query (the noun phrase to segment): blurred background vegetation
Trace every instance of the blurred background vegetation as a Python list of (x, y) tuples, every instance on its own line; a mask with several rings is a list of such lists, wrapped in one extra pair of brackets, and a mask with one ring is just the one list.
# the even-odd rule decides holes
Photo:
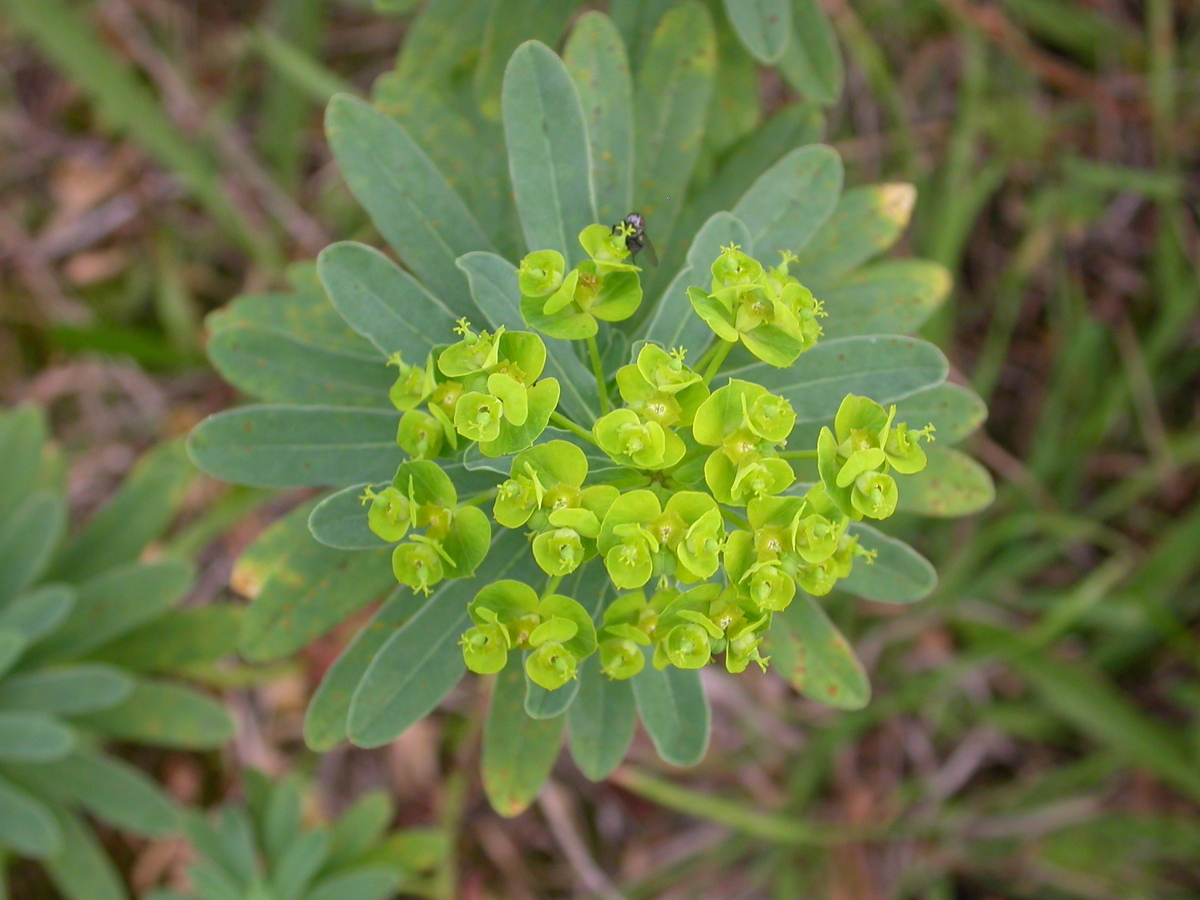
[[(827, 114), (826, 137), (845, 157), (848, 183), (912, 181), (920, 192), (907, 249), (945, 264), (956, 276), (952, 298), (924, 332), (947, 350), (959, 379), (988, 399), (992, 417), (971, 448), (997, 475), (998, 500), (986, 514), (905, 535), (938, 565), (942, 583), (932, 599), (908, 608), (832, 603), (870, 670), (876, 698), (862, 713), (837, 713), (800, 699), (775, 676), (713, 677), (714, 744), (699, 769), (669, 772), (643, 743), (610, 783), (590, 785), (564, 761), (535, 809), (509, 824), (487, 809), (475, 773), (479, 702), (469, 689), (382, 751), (340, 749), (318, 760), (302, 748), (303, 705), (343, 640), (335, 634), (257, 687), (229, 694), (242, 731), (224, 757), (177, 754), (145, 759), (180, 797), (209, 801), (236, 790), (238, 765), (315, 775), (332, 810), (370, 786), (390, 789), (403, 825), (436, 825), (451, 846), (428, 890), (433, 897), (766, 898), (1183, 898), (1200, 896), (1200, 87), (1200, 4), (1193, 0), (823, 0), (845, 58), (845, 89)], [(203, 362), (203, 316), (240, 292), (279, 285), (286, 264), (367, 228), (330, 161), (320, 126), (323, 102), (338, 89), (364, 93), (392, 67), (417, 3), (388, 0), (389, 10), (333, 0), (97, 0), (0, 0), (0, 397), (43, 404), (72, 461), (71, 502), (82, 515), (103, 501), (140, 451), (237, 400)], [(288, 500), (199, 481), (168, 544), (203, 564), (193, 603), (224, 595), (234, 557)], [(135, 887), (176, 863), (177, 852), (109, 836)], [(794, 95), (776, 73), (762, 70), (757, 87), (765, 115)], [(32, 869), (16, 882), (16, 897), (51, 897)], [(708, 147), (710, 169), (730, 148)]]

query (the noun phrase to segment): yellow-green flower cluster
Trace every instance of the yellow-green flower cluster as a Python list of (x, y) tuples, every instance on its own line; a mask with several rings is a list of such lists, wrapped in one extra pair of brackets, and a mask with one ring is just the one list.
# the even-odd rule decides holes
[(825, 315), (822, 306), (798, 280), (788, 274), (788, 264), (796, 258), (786, 252), (777, 268), (767, 268), (732, 244), (724, 248), (711, 268), (713, 278), (708, 292), (698, 287), (689, 288), (688, 295), (694, 310), (722, 340), (733, 343), (740, 342), (755, 356), (770, 365), (782, 368), (792, 365), (799, 355), (814, 346), (823, 332), (817, 319)]
[(399, 375), (389, 394), (394, 407), (404, 412), (396, 435), (399, 445), (413, 457), (426, 459), (459, 450), (460, 439), (477, 442), (484, 456), (503, 456), (531, 446), (544, 430), (558, 403), (560, 389), (556, 378), (539, 379), (545, 365), (546, 349), (541, 337), (530, 332), (510, 332), (501, 327), (494, 333), (474, 333), (464, 319), (456, 329), (461, 339), (456, 343), (433, 351), (423, 366), (406, 365), (398, 353), (388, 363), (399, 368)]

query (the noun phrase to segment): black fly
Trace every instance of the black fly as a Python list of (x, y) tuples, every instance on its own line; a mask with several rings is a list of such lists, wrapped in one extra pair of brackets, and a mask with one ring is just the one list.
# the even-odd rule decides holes
[(614, 235), (624, 228), (625, 233), (626, 247), (630, 251), (631, 259), (635, 259), (638, 252), (645, 250), (647, 260), (651, 266), (658, 267), (658, 258), (653, 246), (645, 232), (645, 219), (643, 215), (637, 212), (631, 212), (617, 225), (613, 229)]

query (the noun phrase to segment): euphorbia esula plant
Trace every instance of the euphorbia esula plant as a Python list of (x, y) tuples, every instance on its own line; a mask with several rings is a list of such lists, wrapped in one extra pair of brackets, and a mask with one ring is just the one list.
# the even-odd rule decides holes
[[(192, 434), (192, 456), (211, 473), (245, 485), (331, 488), (268, 529), (239, 564), (236, 580), (253, 598), (242, 633), (242, 652), (260, 660), (288, 654), (382, 595), (388, 597), (326, 675), (307, 712), (306, 739), (317, 750), (348, 740), (367, 747), (386, 743), (435, 707), (468, 668), (496, 676), (483, 754), (484, 783), (497, 810), (514, 815), (535, 797), (566, 734), (575, 763), (591, 778), (604, 778), (624, 758), (639, 716), (663, 759), (682, 765), (699, 761), (708, 745), (709, 710), (697, 669), (715, 661), (738, 673), (752, 663), (777, 668), (805, 695), (848, 709), (867, 703), (867, 676), (818, 600), (836, 589), (883, 602), (912, 602), (932, 590), (935, 573), (913, 549), (869, 525), (899, 512), (959, 516), (989, 502), (991, 483), (980, 466), (951, 447), (982, 421), (983, 405), (969, 390), (946, 384), (947, 362), (934, 345), (902, 335), (917, 328), (949, 290), (945, 270), (921, 260), (872, 261), (900, 235), (914, 198), (907, 185), (842, 189), (840, 158), (801, 129), (789, 145), (770, 149), (747, 138), (702, 186), (691, 182), (705, 131), (723, 127), (708, 111), (717, 60), (709, 12), (699, 3), (683, 3), (665, 15), (645, 49), (635, 93), (622, 40), (605, 15), (580, 17), (561, 58), (536, 41), (519, 46), (507, 65), (501, 99), (507, 178), (519, 221), (498, 232), (490, 200), (494, 161), (444, 174), (429, 159), (442, 149), (428, 121), (452, 85), (432, 87), (407, 66), (381, 82), (381, 110), (346, 96), (331, 101), (327, 134), (347, 183), (402, 263), (359, 243), (336, 243), (292, 275), (292, 292), (243, 298), (211, 319), (210, 356), (229, 380), (265, 402), (216, 415)], [(621, 217), (639, 209), (664, 264), (649, 270)]]

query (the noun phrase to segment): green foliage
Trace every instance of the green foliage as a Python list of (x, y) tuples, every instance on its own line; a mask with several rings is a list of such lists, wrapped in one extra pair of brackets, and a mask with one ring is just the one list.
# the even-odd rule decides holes
[(39, 859), (65, 897), (75, 900), (98, 897), (125, 898), (125, 892), (106, 854), (80, 818), (83, 812), (120, 829), (158, 837), (178, 826), (174, 804), (140, 771), (103, 751), (107, 739), (170, 747), (215, 748), (228, 741), (234, 727), (226, 711), (209, 696), (168, 678), (196, 673), (234, 651), (238, 617), (228, 606), (185, 612), (176, 609), (191, 584), (191, 567), (171, 557), (144, 563), (139, 558), (173, 518), (194, 474), (179, 443), (165, 444), (141, 461), (121, 488), (81, 531), (67, 536), (65, 492), (48, 449), (44, 420), (32, 406), (0, 413), (0, 450), (10, 473), (0, 495), (0, 681), (0, 858), (13, 854)]
[[(331, 146), (346, 179), (405, 268), (358, 244), (335, 244), (320, 256), (318, 286), (303, 268), (292, 274), (297, 292), (274, 299), (243, 298), (215, 318), (220, 333), (271, 327), (257, 366), (222, 367), (232, 383), (267, 402), (219, 414), (195, 429), (192, 456), (211, 473), (245, 484), (331, 488), (263, 535), (234, 573), (252, 600), (241, 643), (257, 659), (281, 656), (388, 589), (375, 578), (391, 555), (394, 592), (332, 667), (309, 709), (305, 738), (314, 747), (385, 744), (436, 706), (467, 669), (496, 677), (483, 757), (484, 783), (497, 810), (515, 815), (535, 797), (564, 734), (583, 772), (599, 779), (619, 765), (639, 716), (664, 759), (682, 765), (698, 762), (708, 745), (708, 706), (697, 670), (718, 658), (733, 673), (778, 654), (797, 689), (841, 708), (861, 707), (870, 690), (848, 644), (815, 599), (838, 587), (884, 602), (911, 603), (933, 590), (935, 574), (915, 550), (859, 521), (887, 519), (898, 507), (943, 515), (972, 512), (990, 500), (990, 480), (965, 454), (922, 444), (936, 429), (952, 443), (979, 426), (983, 406), (968, 390), (946, 386), (947, 361), (933, 345), (908, 336), (947, 294), (947, 275), (930, 262), (873, 260), (896, 240), (912, 209), (912, 189), (891, 184), (842, 192), (842, 163), (832, 148), (811, 144), (811, 120), (788, 109), (736, 147), (707, 189), (692, 188), (695, 161), (727, 123), (710, 103), (719, 53), (708, 8), (688, 1), (667, 12), (641, 43), (632, 125), (626, 117), (627, 57), (616, 35), (635, 20), (588, 13), (578, 21), (563, 59), (536, 41), (516, 47), (495, 94), (477, 68), (475, 91), (499, 99), (508, 155), (442, 171), (431, 106), (418, 115), (416, 95), (454, 96), (454, 81), (427, 67), (465, 65), (455, 44), (426, 41), (446, 3), (426, 6), (379, 109), (342, 96), (331, 101), (327, 118)], [(395, 379), (385, 392), (359, 379), (343, 401), (287, 389), (298, 344), (373, 356)], [(803, 4), (727, 3), (750, 52), (786, 61)], [(507, 169), (520, 225), (496, 233), (480, 174)], [(625, 215), (632, 194), (666, 260), (650, 275)], [(320, 306), (321, 286), (332, 305), (300, 319), (286, 310)], [(954, 481), (922, 476), (927, 466), (957, 472)], [(677, 222), (697, 232), (671, 237)]]
[(169, 888), (152, 891), (144, 900), (342, 900), (384, 900), (419, 886), (430, 855), (445, 852), (437, 835), (425, 830), (388, 831), (395, 812), (384, 792), (367, 793), (354, 802), (340, 818), (317, 827), (307, 827), (302, 786), (294, 776), (273, 780), (256, 770), (244, 772), (246, 802), (226, 805), (217, 816), (188, 811), (183, 822), (195, 857), (187, 872), (191, 887), (183, 893)]

